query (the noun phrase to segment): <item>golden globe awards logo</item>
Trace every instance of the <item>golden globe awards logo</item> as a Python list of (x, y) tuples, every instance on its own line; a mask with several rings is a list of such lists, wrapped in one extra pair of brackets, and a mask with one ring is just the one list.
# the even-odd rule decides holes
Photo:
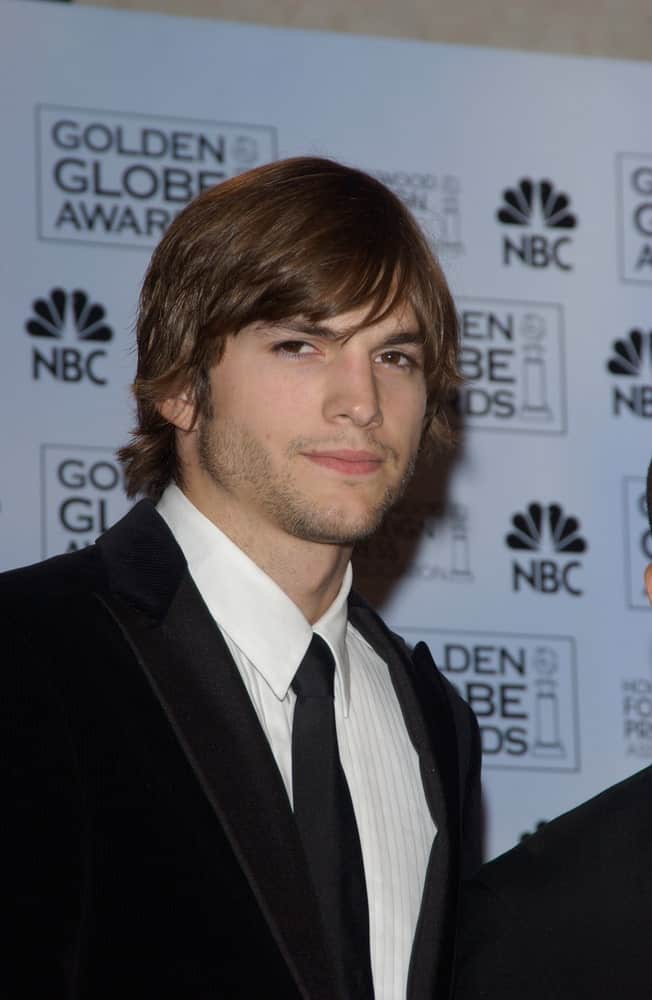
[(575, 771), (580, 768), (576, 657), (574, 640), (570, 637), (458, 630), (401, 629), (411, 643), (421, 639), (429, 645), (436, 663), (472, 708), (480, 726), (483, 755), (483, 766), (496, 769), (517, 769), (547, 771)]
[(555, 231), (560, 230), (565, 233), (577, 227), (577, 218), (570, 208), (570, 197), (557, 189), (551, 180), (534, 181), (529, 178), (523, 178), (513, 187), (503, 191), (503, 202), (496, 214), (497, 220), (504, 226), (527, 230), (517, 235), (505, 235), (502, 244), (502, 258), (504, 266), (510, 266), (515, 260), (534, 269), (543, 269), (553, 266), (562, 271), (570, 271), (573, 266), (569, 256), (572, 243), (570, 235), (558, 235)]
[(621, 690), (623, 726), (623, 736), (627, 756), (645, 759), (652, 759), (652, 677), (634, 677), (622, 681)]
[(441, 258), (449, 260), (464, 253), (461, 180), (456, 174), (437, 174), (419, 171), (388, 169), (368, 169), (369, 173), (391, 190), (405, 203), (420, 225), (428, 240)]
[(44, 444), (41, 448), (42, 558), (86, 547), (126, 513), (131, 505), (124, 492), (121, 468), (116, 460), (112, 449), (103, 447)]
[(652, 154), (638, 154), (622, 153), (616, 157), (617, 190), (618, 194), (620, 269), (621, 279), (626, 282), (639, 283), (652, 283)]
[(611, 395), (613, 415), (618, 417), (625, 413), (630, 413), (637, 417), (648, 418), (652, 417), (652, 331), (640, 329), (632, 329), (627, 335), (613, 342), (610, 356), (607, 362), (607, 371), (615, 377)]
[(651, 609), (644, 583), (644, 573), (647, 565), (652, 562), (652, 535), (648, 518), (646, 494), (646, 481), (643, 477), (631, 476), (623, 479), (623, 504), (626, 547), (625, 552), (626, 601), (629, 608), (647, 611)]
[(231, 176), (276, 158), (276, 129), (267, 126), (206, 121), (75, 108), (40, 105), (36, 107), (38, 194), (38, 235), (42, 239), (150, 248), (156, 244), (175, 216), (193, 197)]
[(566, 431), (566, 379), (563, 345), (563, 315), (561, 306), (539, 303), (486, 299), (460, 298), (458, 302), (461, 340), (460, 367), (465, 380), (456, 397), (455, 409), (463, 418), (465, 428), (518, 431), (540, 434), (560, 434)]
[(32, 378), (37, 381), (48, 378), (67, 383), (77, 383), (88, 381), (97, 386), (106, 386), (105, 362), (108, 351), (100, 345), (109, 343), (114, 335), (112, 329), (106, 322), (106, 312), (103, 306), (94, 300), (84, 291), (77, 289), (69, 292), (61, 288), (52, 288), (48, 295), (36, 299), (32, 304), (32, 314), (25, 324), (26, 333), (33, 339), (32, 360)]
[(588, 547), (586, 541), (580, 533), (580, 525), (577, 517), (566, 515), (559, 503), (543, 504), (533, 501), (522, 511), (515, 513), (512, 517), (512, 529), (506, 537), (506, 544), (513, 551), (522, 553), (521, 557), (512, 559), (512, 588), (514, 592), (530, 589), (545, 595), (566, 594), (576, 598), (583, 594), (581, 582), (582, 561), (575, 557), (585, 553)]
[(469, 508), (464, 503), (452, 502), (444, 506), (435, 502), (409, 498), (388, 514), (380, 530), (370, 538), (356, 546), (356, 574), (358, 579), (365, 581), (365, 587), (379, 579), (392, 580), (398, 576), (415, 578), (422, 581), (461, 584), (471, 584), (474, 579)]

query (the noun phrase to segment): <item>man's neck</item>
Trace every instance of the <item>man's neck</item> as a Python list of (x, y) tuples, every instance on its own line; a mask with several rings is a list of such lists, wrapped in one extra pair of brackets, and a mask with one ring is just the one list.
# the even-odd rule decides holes
[(309, 623), (313, 624), (328, 610), (340, 590), (350, 557), (350, 549), (345, 550), (340, 546), (294, 540), (294, 545), (275, 545), (266, 552), (262, 546), (248, 547), (246, 542), (232, 537), (233, 541), (279, 586), (302, 612)]
[(328, 610), (339, 592), (352, 552), (351, 546), (315, 542), (292, 536), (284, 531), (258, 519), (254, 522), (247, 521), (240, 511), (233, 517), (228, 504), (216, 509), (201, 503), (201, 498), (184, 489), (188, 499), (277, 584), (301, 611), (312, 625)]

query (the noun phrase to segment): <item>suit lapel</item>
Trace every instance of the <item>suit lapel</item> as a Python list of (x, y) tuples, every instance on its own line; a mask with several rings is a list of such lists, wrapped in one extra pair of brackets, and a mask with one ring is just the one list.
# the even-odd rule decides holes
[(421, 642), (410, 655), (407, 646), (389, 631), (379, 617), (356, 595), (352, 593), (349, 604), (349, 619), (387, 664), (410, 738), (419, 756), (421, 774), (427, 803), (437, 827), (437, 833), (430, 856), (411, 958), (408, 982), (408, 999), (416, 1000), (426, 996), (447, 996), (450, 988), (455, 920), (458, 846), (460, 797), (456, 738), (451, 709), (445, 689), (426, 646)]
[[(333, 989), (320, 930), (320, 918), (285, 787), (268, 744), (229, 650), (189, 575), (182, 554), (164, 522), (149, 503), (143, 502), (99, 541), (109, 573), (110, 593), (100, 598), (121, 628), (165, 713), (183, 751), (230, 842), (235, 855), (301, 992), (309, 998), (333, 998)], [(155, 552), (156, 566), (153, 573), (152, 556)]]

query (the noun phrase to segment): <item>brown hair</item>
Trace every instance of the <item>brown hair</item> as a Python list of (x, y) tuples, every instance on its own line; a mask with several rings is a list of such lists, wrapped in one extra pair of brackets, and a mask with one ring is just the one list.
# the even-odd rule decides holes
[(382, 184), (362, 172), (326, 159), (302, 157), (271, 163), (231, 179), (202, 193), (177, 216), (155, 251), (143, 284), (137, 325), (138, 367), (133, 390), (137, 403), (138, 422), (131, 443), (119, 450), (129, 496), (142, 493), (156, 500), (170, 480), (182, 480), (175, 448), (175, 428), (160, 415), (157, 404), (184, 389), (191, 393), (199, 418), (210, 413), (209, 370), (221, 357), (226, 338), (256, 321), (276, 322), (298, 316), (316, 323), (360, 307), (367, 307), (365, 322), (376, 322), (404, 303), (412, 304), (424, 339), (428, 403), (426, 427), (434, 437), (442, 437), (446, 426), (439, 409), (459, 379), (457, 371), (458, 332), (455, 309), (444, 275), (419, 228), (402, 202)]

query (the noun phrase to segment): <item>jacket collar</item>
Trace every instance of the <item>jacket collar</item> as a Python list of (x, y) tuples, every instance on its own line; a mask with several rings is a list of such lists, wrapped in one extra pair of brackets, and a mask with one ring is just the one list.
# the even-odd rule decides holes
[(176, 591), (186, 571), (186, 561), (171, 532), (150, 501), (142, 500), (131, 509), (129, 513), (99, 538), (97, 542), (107, 570), (109, 590), (142, 612), (154, 621), (162, 621), (168, 611)]

